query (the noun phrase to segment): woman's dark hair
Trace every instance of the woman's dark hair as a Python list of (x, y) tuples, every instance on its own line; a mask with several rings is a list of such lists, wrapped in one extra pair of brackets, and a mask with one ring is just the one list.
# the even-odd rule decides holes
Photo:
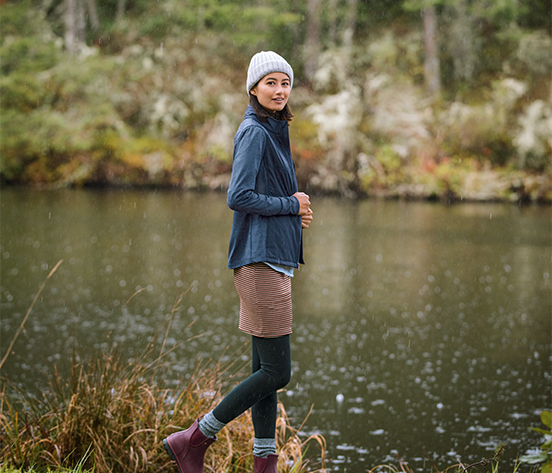
[(280, 111), (271, 111), (262, 106), (259, 102), (257, 96), (250, 94), (250, 104), (255, 111), (259, 119), (264, 122), (268, 122), (268, 117), (274, 118), (278, 120), (284, 120), (289, 123), (292, 119), (294, 115), (292, 114), (287, 102), (284, 108)]

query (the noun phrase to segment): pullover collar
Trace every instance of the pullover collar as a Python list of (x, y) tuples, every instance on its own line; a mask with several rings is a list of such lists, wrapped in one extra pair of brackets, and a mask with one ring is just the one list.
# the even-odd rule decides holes
[(288, 122), (284, 120), (278, 120), (272, 117), (268, 117), (268, 121), (264, 122), (259, 119), (255, 111), (251, 105), (248, 105), (245, 114), (245, 118), (250, 118), (254, 120), (261, 125), (270, 132), (275, 134), (280, 135), (288, 130), (289, 126)]

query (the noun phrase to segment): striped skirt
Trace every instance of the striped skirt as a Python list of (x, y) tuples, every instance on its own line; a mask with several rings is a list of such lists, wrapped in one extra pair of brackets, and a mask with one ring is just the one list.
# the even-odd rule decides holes
[(270, 338), (292, 334), (292, 316), (291, 280), (289, 276), (274, 270), (264, 263), (256, 263), (234, 269), (234, 281), (240, 300), (239, 329), (248, 334), (259, 337)]

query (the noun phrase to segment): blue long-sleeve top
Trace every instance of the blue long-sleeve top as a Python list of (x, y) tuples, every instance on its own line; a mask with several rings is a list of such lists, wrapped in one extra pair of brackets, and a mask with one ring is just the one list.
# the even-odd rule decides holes
[(253, 108), (248, 106), (243, 121), (237, 131), (234, 142), (232, 174), (227, 195), (228, 206), (234, 211), (233, 223), (229, 246), (228, 267), (235, 268), (257, 262), (265, 262), (297, 268), (300, 264), (304, 264), (302, 250), (302, 227), (298, 201), (293, 195), (298, 189), (294, 166), (289, 143), (288, 122), (269, 118), (266, 123), (259, 120)]

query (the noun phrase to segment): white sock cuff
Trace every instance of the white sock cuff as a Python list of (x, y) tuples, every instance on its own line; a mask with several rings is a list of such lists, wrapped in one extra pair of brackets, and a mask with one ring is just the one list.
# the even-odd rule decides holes
[(254, 456), (264, 458), (271, 454), (276, 454), (276, 443), (275, 439), (271, 438), (254, 438), (254, 442), (253, 451)]
[(207, 437), (216, 438), (216, 434), (226, 425), (218, 420), (214, 415), (212, 411), (211, 411), (202, 418), (199, 422), (199, 428), (202, 433)]

